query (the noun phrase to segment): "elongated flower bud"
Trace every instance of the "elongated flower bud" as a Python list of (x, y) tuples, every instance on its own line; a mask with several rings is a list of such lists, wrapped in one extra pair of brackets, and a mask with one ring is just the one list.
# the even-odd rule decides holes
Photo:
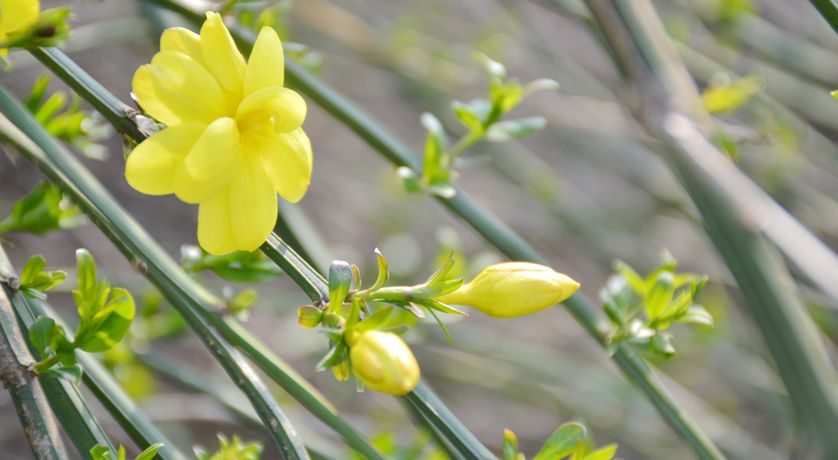
[(373, 330), (346, 335), (350, 348), (350, 359), (354, 376), (367, 387), (373, 390), (394, 395), (403, 395), (414, 389), (420, 378), (420, 371), (418, 363), (408, 346), (398, 335), (388, 332)]
[(580, 284), (571, 278), (543, 265), (524, 262), (509, 262), (489, 266), (470, 282), (453, 292), (435, 299), (444, 303), (471, 306), (490, 316), (501, 318), (515, 317), (530, 314), (545, 309), (570, 297), (578, 288)]

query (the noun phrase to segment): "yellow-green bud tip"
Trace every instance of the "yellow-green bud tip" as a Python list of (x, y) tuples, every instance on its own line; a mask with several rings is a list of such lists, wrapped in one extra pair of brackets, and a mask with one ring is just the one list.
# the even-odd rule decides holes
[(540, 311), (567, 299), (579, 288), (580, 284), (568, 276), (542, 265), (525, 262), (508, 262), (493, 265), (486, 268), (469, 283), (451, 293), (436, 299), (445, 303), (471, 306), (490, 316), (501, 318), (522, 316)]
[(353, 335), (350, 347), (350, 359), (354, 376), (369, 389), (395, 395), (403, 395), (413, 390), (419, 382), (420, 376), (420, 368), (413, 354), (405, 342), (397, 335), (392, 333), (372, 330), (359, 333)]
[(318, 326), (322, 319), (322, 311), (318, 308), (311, 305), (303, 306), (298, 308), (298, 321), (301, 326), (308, 328), (314, 328)]

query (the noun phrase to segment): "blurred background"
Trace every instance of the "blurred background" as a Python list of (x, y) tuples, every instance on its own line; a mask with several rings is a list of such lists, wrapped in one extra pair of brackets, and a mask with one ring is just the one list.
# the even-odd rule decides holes
[[(798, 439), (788, 401), (759, 333), (744, 310), (731, 278), (706, 238), (690, 202), (629, 109), (636, 95), (622, 80), (591, 28), (585, 7), (575, 1), (299, 0), (277, 6), (277, 26), (286, 41), (304, 45), (295, 56), (420, 152), (425, 140), (420, 114), (433, 112), (453, 135), (461, 132), (448, 104), (485, 96), (487, 80), (473, 54), (477, 50), (506, 65), (509, 75), (526, 82), (544, 77), (559, 81), (561, 88), (526, 99), (512, 114), (545, 116), (547, 127), (523, 140), (498, 144), (480, 143), (464, 155), (456, 183), (545, 254), (554, 268), (582, 282), (582, 291), (595, 300), (619, 258), (645, 273), (655, 267), (666, 249), (679, 261), (681, 270), (709, 274), (710, 282), (699, 300), (716, 318), (715, 328), (676, 327), (673, 359), (651, 358), (672, 396), (732, 458), (794, 458)], [(726, 89), (737, 102), (716, 112), (737, 165), (832, 249), (838, 248), (838, 103), (828, 92), (838, 88), (838, 37), (806, 0), (661, 0), (654, 2), (673, 41), (700, 88)], [(606, 354), (560, 307), (522, 318), (497, 321), (479, 314), (448, 325), (457, 347), (452, 348), (433, 323), (413, 331), (408, 338), (432, 387), (472, 431), (495, 452), (499, 452), (504, 428), (516, 431), (525, 452), (533, 453), (559, 424), (573, 419), (587, 422), (600, 443), (618, 442), (620, 458), (688, 459), (691, 455), (646, 400), (616, 370)], [(419, 283), (453, 247), (467, 275), (504, 258), (426, 195), (405, 193), (392, 165), (312, 102), (304, 127), (314, 143), (315, 163), (311, 190), (298, 206), (283, 206), (282, 214), (322, 270), (333, 258), (357, 263), (367, 279), (374, 278), (376, 246), (389, 258), (394, 282)], [(137, 322), (130, 345), (104, 358), (151, 418), (183, 446), (214, 446), (216, 433), (239, 433), (244, 439), (265, 441), (258, 426), (247, 422), (248, 407), (198, 341), (181, 328), (166, 306), (94, 225), (41, 235), (9, 234), (3, 244), (18, 270), (31, 254), (45, 254), (51, 267), (72, 271), (75, 248), (88, 247), (111, 284), (128, 286), (148, 313)], [(324, 337), (296, 325), (296, 308), (308, 301), (290, 280), (283, 276), (254, 286), (260, 295), (245, 324), (326, 395), (366, 434), (403, 447), (427, 442), (395, 398), (369, 392), (361, 394), (314, 368), (327, 345)], [(123, 100), (129, 100), (132, 73), (155, 53), (161, 25), (179, 20), (127, 0), (45, 2), (45, 6), (69, 5), (74, 10), (73, 36), (64, 49), (90, 74)], [(180, 258), (183, 245), (195, 245), (196, 209), (171, 197), (150, 197), (135, 192), (125, 183), (122, 140), (110, 131), (95, 144), (84, 146), (81, 158), (115, 196), (175, 258)], [(7, 149), (0, 159), (0, 216), (41, 181), (38, 171)], [(276, 393), (305, 440), (340, 458), (348, 458), (339, 439), (277, 388)], [(5, 460), (31, 457), (6, 393), (0, 392), (0, 452)], [(837, 305), (801, 284), (801, 293), (822, 331), (833, 359), (838, 332)], [(23, 99), (45, 69), (26, 53), (16, 52), (1, 80)], [(70, 318), (72, 281), (50, 296), (51, 303)], [(244, 289), (208, 273), (198, 275), (216, 291), (230, 293)], [(235, 411), (188, 385), (190, 379), (217, 393)], [(113, 421), (105, 425), (116, 440), (130, 441)], [(53, 80), (49, 92), (63, 88)]]

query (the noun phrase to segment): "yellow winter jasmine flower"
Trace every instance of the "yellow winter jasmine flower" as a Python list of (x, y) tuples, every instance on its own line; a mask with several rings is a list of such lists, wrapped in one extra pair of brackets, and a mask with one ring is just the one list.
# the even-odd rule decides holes
[(471, 306), (490, 316), (504, 318), (521, 316), (537, 312), (569, 298), (579, 288), (579, 283), (569, 277), (543, 265), (525, 262), (508, 262), (493, 265), (486, 268), (471, 281), (452, 292), (436, 299), (444, 303)]
[(420, 376), (420, 368), (408, 345), (396, 334), (389, 332), (371, 330), (363, 332), (352, 332), (347, 334), (346, 339), (350, 349), (350, 360), (354, 376), (367, 387), (373, 390), (394, 395), (403, 395), (413, 390), (419, 382)]
[[(0, 43), (7, 41), (9, 35), (26, 30), (36, 22), (40, 11), (39, 0), (0, 0)], [(8, 49), (0, 49), (0, 56), (6, 56), (8, 53)]]
[(275, 31), (267, 26), (261, 30), (247, 62), (238, 50), (219, 14), (210, 12), (198, 35), (184, 28), (168, 28), (161, 37), (161, 49), (148, 64), (137, 69), (133, 79), (133, 92), (141, 108), (167, 127), (138, 145), (127, 159), (125, 178), (134, 189), (149, 195), (174, 194), (185, 203), (198, 204), (198, 242), (210, 254), (226, 254), (237, 250), (252, 251), (261, 245), (273, 229), (277, 216), (277, 194), (289, 202), (297, 202), (303, 197), (309, 185), (312, 169), (312, 151), (310, 141), (301, 127), (306, 114), (306, 104), (299, 94), (284, 87), (284, 64), (282, 46)]

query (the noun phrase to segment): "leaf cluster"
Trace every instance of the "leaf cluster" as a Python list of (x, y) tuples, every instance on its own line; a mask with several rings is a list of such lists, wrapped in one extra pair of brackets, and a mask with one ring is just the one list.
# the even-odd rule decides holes
[[(126, 453), (124, 445), (120, 445), (118, 449), (116, 459), (112, 454), (109, 448), (103, 445), (97, 445), (90, 450), (89, 452), (93, 460), (126, 460)], [(156, 456), (158, 451), (164, 445), (161, 443), (156, 443), (143, 450), (134, 460), (151, 460)]]
[(411, 191), (423, 190), (436, 195), (449, 198), (456, 192), (450, 182), (456, 178), (456, 173), (452, 168), (456, 159), (468, 148), (480, 141), (503, 142), (524, 137), (544, 127), (547, 123), (543, 117), (530, 117), (508, 120), (501, 119), (527, 96), (538, 90), (556, 90), (559, 84), (549, 79), (540, 79), (524, 85), (513, 79), (508, 78), (506, 67), (482, 54), (477, 53), (476, 58), (481, 63), (489, 82), (487, 97), (474, 99), (466, 103), (454, 100), (451, 105), (451, 110), (461, 125), (466, 131), (453, 146), (449, 146), (448, 137), (440, 121), (432, 113), (423, 113), (421, 121), (428, 133), (426, 140), (423, 165), (421, 176), (417, 176), (410, 168), (405, 167), (399, 168), (398, 174), (406, 190)]
[[(72, 294), (77, 307), (79, 318), (79, 326), (72, 341), (68, 336), (64, 328), (50, 317), (42, 316), (37, 319), (29, 330), (30, 341), (43, 359), (32, 367), (36, 373), (54, 375), (77, 383), (81, 375), (81, 370), (76, 361), (75, 353), (77, 349), (89, 352), (103, 352), (112, 348), (124, 338), (135, 315), (134, 299), (128, 291), (120, 288), (111, 288), (106, 279), (97, 279), (95, 261), (88, 251), (81, 249), (76, 251), (77, 263), (77, 287)], [(35, 262), (29, 262), (26, 266), (37, 267), (42, 266), (36, 255)]]
[(79, 209), (65, 200), (61, 190), (57, 187), (43, 181), (29, 193), (14, 204), (11, 213), (0, 222), (0, 234), (11, 232), (28, 232), (39, 234), (54, 230), (72, 228), (82, 224), (83, 218)]
[(666, 254), (662, 263), (647, 276), (643, 277), (627, 264), (619, 261), (615, 264), (616, 273), (610, 278), (600, 294), (604, 309), (615, 329), (609, 339), (609, 349), (614, 350), (619, 343), (626, 341), (656, 355), (670, 357), (675, 354), (672, 337), (668, 330), (673, 324), (680, 323), (713, 326), (713, 318), (705, 308), (694, 302), (707, 282), (707, 276), (688, 273), (676, 273), (677, 263), (670, 255)]
[[(545, 442), (539, 452), (531, 460), (610, 460), (615, 456), (617, 448), (616, 443), (597, 448), (593, 436), (584, 425), (577, 422), (569, 422), (558, 427)], [(502, 451), (502, 460), (526, 460), (526, 456), (519, 451), (517, 436), (511, 430), (505, 430)]]
[(224, 435), (218, 434), (219, 446), (217, 450), (212, 453), (208, 453), (199, 448), (195, 448), (196, 460), (257, 460), (261, 457), (262, 445), (257, 442), (245, 442), (237, 435), (233, 435), (232, 439), (228, 440)]

